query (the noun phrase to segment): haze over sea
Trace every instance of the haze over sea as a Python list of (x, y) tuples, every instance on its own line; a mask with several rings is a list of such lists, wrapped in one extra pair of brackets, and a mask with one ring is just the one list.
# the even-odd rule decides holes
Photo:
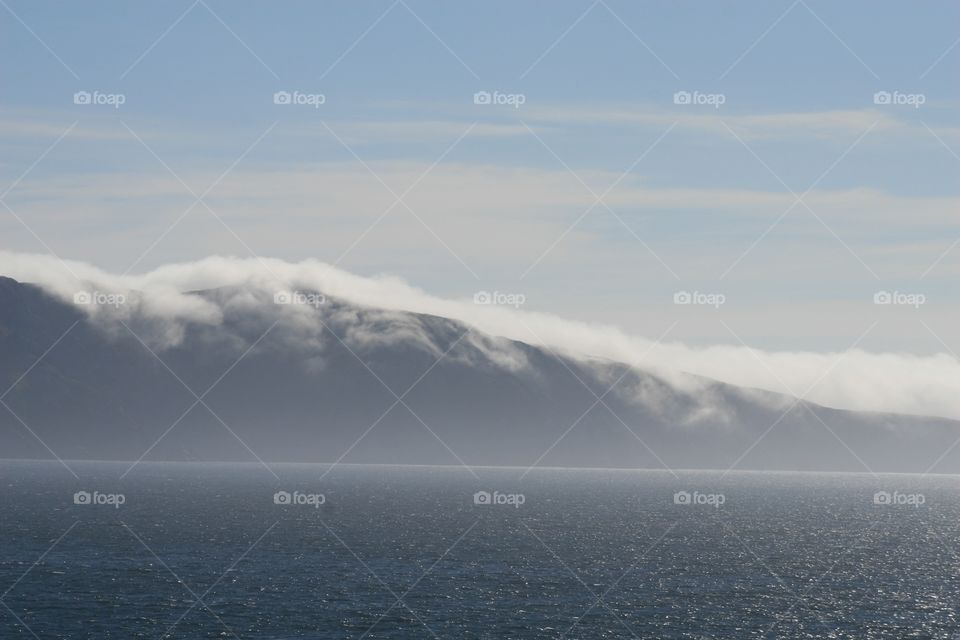
[(258, 464), (141, 463), (120, 481), (129, 463), (70, 463), (79, 480), (55, 462), (0, 462), (0, 604), (0, 638), (29, 637), (26, 626), (41, 638), (773, 638), (953, 638), (960, 630), (956, 607), (960, 593), (956, 550), (960, 505), (956, 477), (852, 474), (734, 473), (601, 470), (487, 468), (448, 467), (274, 465), (279, 481)]

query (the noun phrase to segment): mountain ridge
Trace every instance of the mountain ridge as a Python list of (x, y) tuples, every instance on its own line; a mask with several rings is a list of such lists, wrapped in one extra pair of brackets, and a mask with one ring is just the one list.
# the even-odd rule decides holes
[(254, 455), (269, 461), (570, 466), (923, 472), (947, 451), (935, 471), (960, 470), (960, 458), (951, 447), (960, 436), (960, 423), (946, 419), (832, 409), (769, 391), (744, 388), (684, 373), (684, 389), (656, 374), (619, 363), (577, 359), (528, 344), (487, 335), (460, 321), (432, 315), (365, 307), (330, 298), (315, 307), (278, 305), (255, 292), (232, 286), (193, 293), (221, 310), (219, 322), (191, 322), (175, 330), (134, 311), (115, 314), (109, 309), (95, 318), (33, 285), (0, 276), (0, 378), (6, 392), (0, 413), (0, 457), (50, 457), (46, 447), (64, 459), (251, 460)]

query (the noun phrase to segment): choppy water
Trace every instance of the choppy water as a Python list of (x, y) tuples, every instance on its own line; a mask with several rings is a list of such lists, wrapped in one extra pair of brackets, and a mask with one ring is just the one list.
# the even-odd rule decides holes
[[(2, 462), (0, 468), (0, 638), (232, 638), (957, 638), (960, 600), (960, 478), (932, 477), (734, 473), (719, 481), (719, 474), (581, 470), (520, 470), (476, 469), (479, 481), (463, 468), (337, 467), (321, 479), (327, 466), (276, 465), (279, 481), (261, 466), (141, 464), (120, 481), (125, 465), (71, 462), (80, 480), (55, 463)], [(74, 493), (84, 491), (105, 504), (74, 504)], [(305, 504), (274, 504), (278, 490)], [(474, 504), (476, 491), (489, 491), (493, 504)]]

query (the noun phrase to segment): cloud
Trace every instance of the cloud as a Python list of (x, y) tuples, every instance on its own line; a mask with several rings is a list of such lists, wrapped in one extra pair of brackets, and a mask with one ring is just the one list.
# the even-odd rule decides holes
[[(0, 108), (0, 134), (8, 144), (13, 139), (42, 139), (48, 144), (62, 135), (68, 138), (101, 141), (134, 141), (128, 130), (108, 118), (89, 114), (82, 121), (77, 117), (78, 113), (67, 110), (56, 110)], [(172, 135), (180, 135), (165, 130), (162, 134), (152, 129), (145, 129), (137, 133), (143, 138), (150, 139), (161, 137), (168, 139)]]
[[(212, 257), (189, 263), (170, 264), (140, 275), (115, 275), (79, 261), (61, 262), (53, 256), (0, 252), (0, 273), (19, 280), (34, 283), (69, 304), (77, 291), (137, 292), (137, 311), (166, 328), (162, 335), (174, 341), (186, 323), (219, 324), (225, 308), (240, 304), (253, 308), (280, 290), (322, 291), (325, 295), (373, 309), (370, 313), (405, 330), (393, 335), (424, 339), (394, 311), (408, 311), (456, 319), (491, 335), (543, 346), (582, 359), (600, 358), (655, 370), (681, 390), (691, 382), (677, 372), (689, 372), (741, 386), (802, 395), (809, 400), (837, 408), (960, 418), (960, 361), (945, 353), (928, 356), (893, 353), (875, 353), (853, 348), (844, 352), (764, 351), (739, 345), (692, 346), (667, 339), (660, 342), (629, 334), (613, 326), (570, 321), (553, 315), (435, 297), (393, 276), (362, 277), (314, 260), (292, 263), (274, 259)], [(241, 293), (205, 301), (186, 292), (231, 286), (240, 288)], [(496, 356), (507, 366), (522, 366), (522, 359), (497, 341)], [(297, 321), (310, 326), (309, 308), (288, 307)], [(379, 339), (371, 334), (356, 334), (358, 341)], [(471, 344), (478, 349), (490, 346), (476, 339)], [(92, 307), (82, 307), (96, 317)]]
[[(378, 177), (398, 195), (414, 184), (418, 185), (404, 199), (416, 212), (440, 218), (457, 211), (458, 224), (465, 216), (482, 220), (515, 219), (522, 214), (540, 219), (558, 218), (569, 225), (569, 210), (579, 214), (596, 203), (592, 194), (563, 168), (547, 169), (450, 162), (436, 167), (427, 163), (391, 161), (367, 163), (376, 176), (358, 163), (324, 163), (294, 170), (236, 170), (221, 180), (208, 200), (245, 216), (261, 215), (267, 207), (280, 208), (289, 219), (324, 217), (348, 220), (358, 217), (366, 224), (393, 204), (394, 198)], [(19, 185), (10, 200), (21, 199), (26, 202), (17, 208), (56, 222), (75, 219), (77, 210), (98, 220), (110, 220), (114, 215), (130, 219), (129, 201), (134, 200), (142, 207), (154, 202), (189, 205), (192, 200), (183, 185), (172, 176), (124, 172), (108, 175), (83, 174), (25, 182)], [(603, 200), (615, 209), (652, 211), (693, 210), (749, 217), (766, 217), (777, 214), (794, 204), (795, 197), (785, 189), (720, 188), (707, 186), (667, 186), (653, 183), (652, 177), (641, 174), (624, 178), (619, 171), (579, 170), (578, 174), (598, 195), (616, 181), (617, 185)], [(836, 189), (815, 189), (805, 195), (804, 202), (823, 214), (859, 223), (880, 218), (886, 225), (908, 228), (918, 224), (940, 224), (953, 221), (960, 199), (952, 195), (903, 195), (877, 187), (862, 186)], [(190, 174), (187, 181), (200, 191), (217, 180), (217, 172)]]
[[(432, 168), (423, 162), (371, 162), (370, 167), (397, 195), (416, 185), (399, 205), (390, 191), (358, 163), (327, 163), (287, 170), (236, 170), (219, 182), (206, 200), (221, 219), (258, 253), (293, 258), (320, 254), (330, 260), (348, 258), (360, 268), (381, 265), (384, 252), (393, 253), (393, 269), (423, 263), (422, 255), (438, 256), (445, 265), (456, 256), (476, 272), (500, 269), (522, 273), (547, 251), (551, 261), (575, 254), (578, 260), (601, 261), (611, 254), (623, 255), (619, 221), (564, 169), (513, 168), (449, 162)], [(644, 175), (623, 177), (603, 201), (675, 271), (682, 264), (688, 277), (709, 277), (724, 269), (781, 215), (790, 210), (776, 231), (791, 228), (790, 244), (805, 250), (829, 233), (806, 209), (807, 205), (871, 266), (885, 269), (885, 278), (921, 274), (946, 247), (906, 245), (906, 240), (951, 237), (960, 197), (948, 195), (904, 195), (877, 188), (814, 189), (798, 204), (789, 191), (736, 188), (665, 186)], [(144, 257), (152, 264), (238, 250), (237, 240), (201, 204), (197, 204), (174, 176), (125, 173), (101, 175), (80, 175), (23, 181), (8, 199), (10, 205), (51, 248), (83, 246), (85, 260), (101, 254), (123, 268)], [(599, 194), (623, 176), (614, 171), (579, 171), (579, 176)], [(193, 173), (183, 176), (199, 193), (218, 179), (217, 173)], [(23, 242), (34, 242), (13, 217), (0, 215), (0, 229), (23, 233)], [(873, 254), (902, 245), (904, 252), (895, 263)], [(170, 233), (169, 239), (153, 249), (154, 241)]]
[[(341, 122), (334, 123), (330, 130), (334, 131), (338, 137), (348, 144), (383, 144), (387, 142), (420, 142), (437, 139), (451, 142), (468, 133), (472, 137), (530, 136), (528, 130), (520, 124), (493, 122), (470, 122), (452, 119), (437, 119), (429, 120), (419, 119), (417, 120), (373, 120)], [(315, 135), (327, 135), (327, 128), (318, 126), (307, 127), (302, 126), (288, 130), (290, 134), (302, 137), (306, 134)]]
[(619, 106), (577, 108), (552, 106), (524, 109), (525, 118), (532, 122), (562, 125), (587, 124), (591, 126), (666, 128), (674, 124), (681, 130), (689, 130), (731, 138), (731, 129), (740, 137), (751, 140), (779, 140), (787, 138), (834, 140), (839, 136), (858, 136), (870, 129), (872, 139), (882, 135), (888, 143), (893, 136), (919, 139), (932, 146), (938, 144), (931, 132), (940, 137), (956, 140), (958, 133), (957, 127), (944, 124), (935, 124), (929, 128), (914, 118), (879, 108), (841, 109), (812, 111), (753, 113), (724, 109), (719, 110), (691, 109), (684, 107), (663, 108), (655, 105), (641, 105)]
[(904, 125), (892, 116), (872, 109), (795, 112), (775, 112), (764, 114), (742, 114), (725, 110), (712, 113), (683, 107), (668, 109), (648, 105), (640, 107), (573, 108), (551, 107), (529, 109), (531, 121), (563, 123), (586, 122), (611, 126), (637, 126), (665, 128), (675, 123), (681, 129), (695, 130), (730, 137), (730, 128), (749, 139), (812, 136), (827, 138), (840, 134), (861, 134), (872, 126), (878, 130), (893, 130)]

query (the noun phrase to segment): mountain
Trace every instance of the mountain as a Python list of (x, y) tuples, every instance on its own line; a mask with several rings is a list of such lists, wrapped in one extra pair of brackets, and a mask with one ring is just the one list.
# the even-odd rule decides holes
[(323, 461), (327, 462), (607, 467), (891, 471), (943, 473), (960, 471), (960, 423), (945, 419), (836, 410), (770, 392), (742, 388), (689, 375), (666, 376), (617, 363), (562, 356), (543, 348), (486, 335), (456, 320), (399, 311), (362, 307), (314, 293), (306, 299), (317, 305), (280, 304), (263, 292), (232, 288), (192, 292), (201, 301), (214, 304), (221, 314), (214, 320), (171, 324), (142, 312), (135, 304), (124, 310), (98, 309), (95, 316), (32, 285), (0, 279), (0, 457), (86, 459)]

